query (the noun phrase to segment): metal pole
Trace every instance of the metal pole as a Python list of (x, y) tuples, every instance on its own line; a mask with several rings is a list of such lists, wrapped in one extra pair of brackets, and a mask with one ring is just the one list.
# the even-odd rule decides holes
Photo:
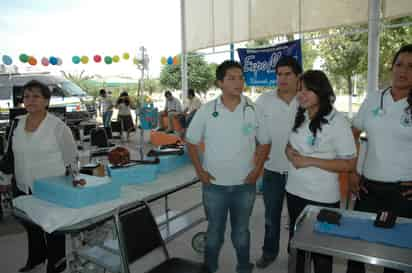
[(379, 86), (378, 87), (379, 67), (379, 25), (381, 0), (369, 0), (369, 11), (368, 30), (369, 28), (368, 35), (368, 69), (367, 82), (368, 80), (367, 88), (368, 92), (374, 92), (378, 90)]
[(185, 102), (185, 98), (187, 97), (188, 84), (187, 65), (187, 58), (186, 33), (185, 6), (185, 0), (181, 0), (181, 47), (182, 45), (181, 54), (181, 71), (182, 75), (181, 80), (182, 80), (181, 84), (182, 90), (182, 101)]
[(232, 60), (233, 62), (234, 58), (234, 44), (232, 43), (230, 43), (230, 60)]

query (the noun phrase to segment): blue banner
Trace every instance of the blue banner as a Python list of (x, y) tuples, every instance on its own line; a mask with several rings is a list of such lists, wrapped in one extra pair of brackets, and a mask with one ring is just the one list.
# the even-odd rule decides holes
[(277, 82), (276, 80), (275, 67), (281, 56), (293, 56), (302, 66), (302, 53), (300, 40), (296, 40), (294, 41), (280, 44), (271, 47), (254, 49), (250, 48), (240, 48), (238, 49), (239, 58), (244, 70), (245, 83), (249, 86), (275, 86)]

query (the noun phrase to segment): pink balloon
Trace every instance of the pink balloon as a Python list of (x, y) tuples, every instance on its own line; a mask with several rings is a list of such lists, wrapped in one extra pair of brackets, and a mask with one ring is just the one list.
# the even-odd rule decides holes
[(48, 66), (49, 65), (49, 61), (47, 57), (43, 57), (41, 60), (41, 64), (45, 66)]

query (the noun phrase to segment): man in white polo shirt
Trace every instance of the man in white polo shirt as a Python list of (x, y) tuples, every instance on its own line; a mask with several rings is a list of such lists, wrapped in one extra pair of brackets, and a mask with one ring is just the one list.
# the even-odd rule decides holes
[(288, 138), (291, 132), (297, 110), (297, 102), (295, 97), (297, 90), (298, 77), (302, 73), (302, 69), (295, 58), (286, 56), (279, 59), (274, 70), (277, 76), (278, 89), (261, 95), (255, 103), (263, 110), (265, 123), (269, 128), (269, 132), (271, 139), (271, 149), (268, 161), (265, 161), (263, 179), (263, 196), (265, 208), (265, 230), (264, 243), (262, 249), (262, 256), (257, 260), (256, 265), (259, 268), (265, 268), (275, 260), (279, 252), (279, 247), (281, 216), (285, 191), (285, 186), (289, 164), (284, 151), (288, 142)]
[[(218, 271), (218, 257), (224, 238), (227, 217), (230, 213), (232, 243), (236, 251), (238, 264), (235, 270), (239, 273), (250, 273), (254, 267), (250, 262), (250, 242), (249, 219), (254, 205), (256, 188), (255, 184), (270, 149), (270, 139), (262, 123), (263, 118), (258, 108), (248, 99), (242, 95), (244, 83), (242, 66), (238, 62), (232, 61), (225, 61), (217, 67), (216, 74), (217, 83), (223, 94), (216, 99), (204, 105), (198, 110), (191, 123), (187, 132), (186, 139), (188, 143), (188, 150), (197, 174), (202, 183), (203, 203), (208, 221), (205, 255), (205, 264), (210, 273)], [(202, 140), (205, 145), (203, 165), (199, 159), (197, 146)], [(257, 159), (254, 164), (255, 151), (257, 151)]]

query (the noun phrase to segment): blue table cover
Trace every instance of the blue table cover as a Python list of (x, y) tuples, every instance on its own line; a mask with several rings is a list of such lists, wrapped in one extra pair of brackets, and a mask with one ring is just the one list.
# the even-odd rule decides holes
[(317, 221), (314, 228), (315, 232), (324, 233), (337, 236), (367, 241), (369, 242), (378, 243), (405, 248), (412, 248), (412, 223), (396, 223), (394, 227), (390, 229), (375, 227), (374, 224), (374, 220), (342, 216), (340, 226)]

